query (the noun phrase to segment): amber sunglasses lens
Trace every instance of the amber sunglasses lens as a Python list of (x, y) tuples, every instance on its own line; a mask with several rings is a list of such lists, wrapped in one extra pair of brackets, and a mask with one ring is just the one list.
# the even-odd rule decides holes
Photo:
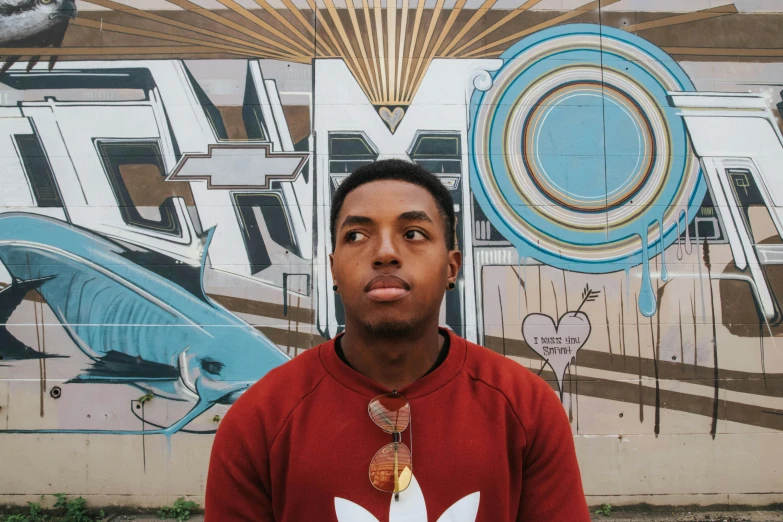
[(368, 411), (371, 418), (375, 424), (388, 433), (399, 433), (403, 431), (408, 427), (410, 419), (410, 409), (408, 401), (402, 395), (390, 393), (375, 397), (368, 406)]
[(370, 480), (375, 488), (384, 492), (397, 493), (405, 490), (411, 482), (412, 474), (412, 457), (409, 449), (404, 443), (393, 442), (380, 449), (372, 459), (369, 470)]

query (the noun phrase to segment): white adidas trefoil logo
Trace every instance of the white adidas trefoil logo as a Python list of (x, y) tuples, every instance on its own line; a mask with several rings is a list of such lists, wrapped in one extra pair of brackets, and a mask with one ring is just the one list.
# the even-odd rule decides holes
[[(389, 513), (389, 522), (427, 522), (427, 511), (424, 497), (416, 479), (414, 475), (408, 488), (399, 495), (399, 500), (395, 501), (392, 495)], [(452, 505), (439, 517), (437, 522), (475, 522), (479, 506), (480, 492), (475, 492), (466, 496)], [(350, 501), (340, 498), (335, 498), (335, 509), (338, 522), (379, 522), (375, 517), (362, 507)]]

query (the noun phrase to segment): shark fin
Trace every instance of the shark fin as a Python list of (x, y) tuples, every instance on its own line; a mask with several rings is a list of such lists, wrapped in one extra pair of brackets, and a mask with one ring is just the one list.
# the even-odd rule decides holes
[(201, 299), (210, 304), (213, 305), (213, 304), (207, 295), (204, 286), (204, 281), (209, 247), (212, 241), (217, 226), (212, 226), (203, 237), (201, 251), (199, 281), (201, 292)]
[(208, 252), (215, 230), (214, 226), (199, 236), (198, 264), (192, 263), (183, 263), (162, 252), (137, 245), (131, 245), (121, 241), (113, 240), (119, 247), (117, 254), (128, 260), (169, 280), (200, 300), (210, 305), (215, 306), (206, 294), (203, 283), (207, 260)]
[(200, 256), (199, 264), (191, 263), (183, 263), (161, 252), (136, 245), (131, 246), (120, 242), (116, 242), (121, 248), (117, 253), (125, 259), (169, 280), (200, 300), (208, 304), (212, 304), (205, 294), (202, 283), (204, 266), (206, 259), (206, 252), (210, 239), (208, 234), (203, 234), (200, 239), (201, 243), (199, 252)]

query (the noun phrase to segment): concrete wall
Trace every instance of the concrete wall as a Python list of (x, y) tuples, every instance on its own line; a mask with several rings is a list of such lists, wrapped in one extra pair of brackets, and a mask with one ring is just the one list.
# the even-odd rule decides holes
[(501, 353), (549, 379), (570, 417), (589, 503), (766, 503), (783, 501), (783, 137), (780, 132), (783, 82), (783, 10), (778, 2), (758, 0), (601, 0), (406, 2), (395, 4), (292, 3), (127, 1), (77, 1), (75, 19), (67, 1), (55, 0), (35, 25), (0, 16), (0, 56), (8, 57), (0, 88), (0, 502), (22, 503), (55, 492), (84, 496), (94, 504), (161, 505), (179, 496), (202, 498), (211, 441), (221, 417), (242, 390), (275, 366), (339, 332), (342, 316), (327, 269), (329, 208), (333, 190), (356, 165), (388, 157), (411, 159), (434, 171), (453, 193), (465, 266), (456, 291), (447, 294), (441, 321), (467, 338)]

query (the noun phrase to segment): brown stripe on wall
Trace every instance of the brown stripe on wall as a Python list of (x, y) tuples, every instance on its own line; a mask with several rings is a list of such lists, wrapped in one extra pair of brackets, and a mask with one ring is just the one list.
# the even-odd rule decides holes
[(309, 332), (302, 332), (290, 331), (283, 329), (270, 327), (256, 326), (254, 327), (276, 344), (283, 346), (290, 346), (291, 348), (308, 349), (327, 341), (319, 335), (312, 334)]
[[(655, 362), (651, 359), (628, 355), (622, 356), (612, 356), (607, 352), (589, 350), (582, 348), (577, 355), (577, 362), (580, 367), (612, 371), (634, 375), (641, 373), (642, 377), (655, 378)], [(721, 384), (726, 390), (772, 397), (783, 397), (783, 374), (763, 374), (724, 369), (720, 369)], [(658, 360), (658, 377), (663, 380), (684, 381), (702, 381), (711, 386), (715, 368), (662, 360)], [(506, 354), (536, 359), (540, 358), (525, 341), (486, 336), (485, 346), (501, 354), (505, 343)]]
[(248, 314), (263, 317), (278, 319), (286, 319), (303, 324), (314, 324), (314, 310), (289, 306), (287, 308), (287, 315), (282, 304), (270, 303), (235, 297), (216, 294), (208, 294), (208, 296), (232, 312)]
[[(573, 380), (578, 381), (578, 389), (580, 395), (612, 400), (628, 403), (639, 404), (640, 398), (644, 406), (655, 406), (656, 391), (654, 387), (642, 386), (642, 393), (640, 397), (638, 382), (617, 381), (579, 376), (572, 376)], [(730, 401), (720, 400), (719, 405), (719, 419), (739, 423), (783, 431), (783, 410), (756, 406)], [(662, 408), (689, 413), (706, 417), (713, 417), (713, 398), (688, 394), (666, 390), (660, 390), (660, 403)], [(541, 377), (547, 380), (551, 387), (558, 393), (554, 372), (547, 370), (541, 373)], [(705, 433), (710, 427), (705, 423)], [(654, 427), (650, 424), (651, 433)]]

